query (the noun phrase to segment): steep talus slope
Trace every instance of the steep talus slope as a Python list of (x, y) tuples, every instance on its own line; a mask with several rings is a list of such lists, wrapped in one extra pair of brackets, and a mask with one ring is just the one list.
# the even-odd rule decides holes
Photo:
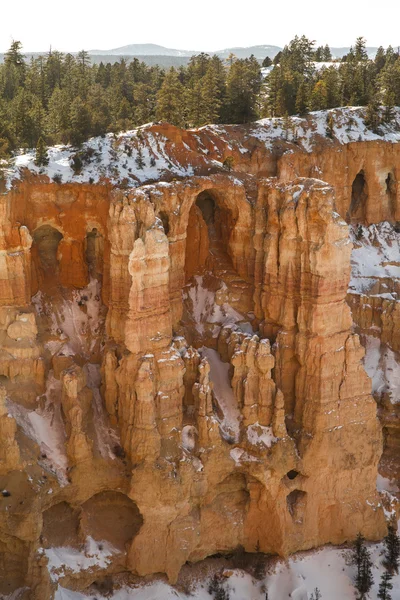
[[(40, 170), (32, 165), (32, 154), (20, 155), (4, 180), (5, 193), (1, 197), (0, 262), (0, 490), (0, 594), (26, 587), (25, 598), (52, 599), (58, 586), (79, 590), (116, 575), (148, 576), (163, 572), (175, 583), (182, 565), (239, 548), (284, 556), (296, 551), (353, 539), (359, 530), (372, 541), (384, 536), (387, 495), (377, 492), (376, 481), (384, 443), (374, 393), (387, 439), (382, 467), (386, 476), (398, 478), (397, 351), (398, 194), (397, 175), (399, 137), (396, 121), (377, 135), (364, 127), (361, 110), (343, 109), (292, 120), (291, 130), (278, 119), (245, 126), (212, 126), (185, 132), (162, 123), (88, 142), (78, 154), (69, 148), (50, 148), (50, 165)], [(223, 168), (224, 159), (233, 156), (233, 171)]]

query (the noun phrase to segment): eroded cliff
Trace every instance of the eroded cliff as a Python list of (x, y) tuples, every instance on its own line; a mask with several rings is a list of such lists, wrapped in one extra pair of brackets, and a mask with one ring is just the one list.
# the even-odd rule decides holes
[[(383, 447), (382, 427), (377, 418), (377, 398), (387, 441), (382, 466), (384, 476), (398, 477), (398, 379), (389, 368), (398, 369), (397, 284), (390, 269), (398, 269), (398, 147), (396, 133), (383, 132), (380, 140), (367, 129), (351, 133), (363, 115), (335, 110), (337, 127), (328, 138), (322, 127), (326, 114), (295, 121), (293, 132), (283, 132), (279, 119), (243, 127), (209, 127), (187, 133), (160, 123), (117, 138), (90, 142), (88, 148), (103, 145), (98, 167), (92, 151), (80, 175), (63, 174), (63, 183), (54, 183), (47, 177), (67, 163), (52, 150), (49, 170), (36, 174), (27, 157), (18, 159), (22, 170), (8, 174), (11, 189), (1, 196), (0, 381), (0, 593), (26, 587), (26, 598), (51, 599), (58, 585), (80, 591), (112, 574), (150, 575), (163, 572), (174, 583), (183, 564), (239, 548), (285, 556), (299, 550), (353, 539), (359, 531), (372, 540), (385, 535), (385, 518), (376, 484)], [(390, 252), (370, 261), (382, 237)], [(228, 173), (221, 164), (227, 156), (234, 156), (234, 170)], [(386, 384), (376, 383), (378, 366), (394, 362), (382, 371)], [(372, 274), (356, 268), (359, 264), (375, 265)], [(371, 347), (380, 365), (371, 367)], [(354, 121), (345, 138), (346, 118)]]

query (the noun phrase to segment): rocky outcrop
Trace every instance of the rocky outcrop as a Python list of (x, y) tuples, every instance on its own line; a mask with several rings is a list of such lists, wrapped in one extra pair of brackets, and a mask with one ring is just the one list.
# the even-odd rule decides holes
[[(0, 503), (0, 580), (0, 594), (27, 586), (31, 598), (51, 599), (58, 585), (81, 590), (103, 577), (127, 571), (140, 576), (163, 573), (175, 582), (183, 564), (237, 549), (283, 555), (327, 543), (341, 543), (361, 532), (370, 539), (381, 539), (387, 526), (375, 482), (384, 443), (376, 409), (376, 382), (369, 369), (367, 334), (398, 353), (396, 283), (388, 277), (373, 282), (374, 295), (361, 293), (351, 272), (353, 242), (345, 218), (357, 224), (397, 217), (397, 190), (393, 168), (398, 145), (374, 140), (343, 142), (341, 116), (332, 139), (324, 137), (321, 127), (296, 119), (297, 139), (266, 122), (245, 127), (207, 127), (193, 133), (158, 124), (124, 140), (134, 154), (141, 145), (164, 144), (172, 166), (157, 174), (158, 181), (134, 188), (112, 179), (56, 184), (27, 172), (2, 199), (0, 297), (0, 487), (8, 492)], [(236, 168), (232, 174), (222, 168), (221, 159), (233, 154)], [(73, 565), (56, 563), (67, 546)], [(387, 189), (377, 194), (384, 172)], [(397, 440), (392, 424), (389, 447)], [(136, 180), (146, 183), (146, 171)]]

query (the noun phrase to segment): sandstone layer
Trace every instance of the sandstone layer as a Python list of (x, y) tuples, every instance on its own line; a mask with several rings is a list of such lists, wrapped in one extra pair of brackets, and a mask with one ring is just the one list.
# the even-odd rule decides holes
[[(247, 126), (212, 127), (186, 133), (161, 123), (147, 128), (123, 143), (152, 150), (157, 164), (160, 147), (171, 164), (154, 182), (132, 187), (106, 177), (92, 184), (84, 181), (53, 183), (46, 174), (25, 170), (0, 199), (1, 220), (0, 237), (0, 490), (0, 594), (24, 588), (26, 599), (51, 600), (58, 586), (78, 590), (122, 572), (140, 576), (163, 573), (174, 583), (183, 564), (240, 548), (285, 556), (299, 550), (352, 540), (360, 530), (371, 541), (386, 534), (385, 518), (376, 484), (383, 447), (382, 428), (377, 417), (377, 389), (369, 368), (367, 334), (399, 353), (397, 283), (390, 274), (363, 288), (354, 284), (357, 247), (366, 246), (367, 226), (400, 220), (396, 177), (400, 147), (384, 139), (344, 142), (302, 125), (303, 134), (271, 135), (271, 123)], [(391, 377), (380, 406), (391, 460), (395, 462), (400, 436), (397, 411), (398, 382)], [(234, 172), (227, 172), (221, 164), (228, 155), (234, 156)], [(392, 249), (396, 235), (383, 234)]]

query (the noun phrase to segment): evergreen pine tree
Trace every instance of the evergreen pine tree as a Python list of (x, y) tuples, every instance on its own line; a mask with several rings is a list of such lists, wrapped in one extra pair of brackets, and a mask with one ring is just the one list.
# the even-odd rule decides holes
[(332, 139), (333, 138), (334, 130), (334, 118), (332, 113), (330, 111), (327, 116), (327, 128), (326, 132), (328, 137)]
[(380, 109), (379, 103), (377, 97), (375, 93), (371, 93), (371, 97), (366, 110), (365, 123), (372, 131), (377, 132), (379, 126), (381, 122)]
[(78, 96), (72, 103), (70, 108), (71, 138), (71, 143), (78, 145), (84, 142), (88, 137), (90, 133), (90, 128), (91, 124), (90, 115), (87, 107), (83, 100)]
[(135, 159), (135, 162), (138, 168), (138, 169), (143, 170), (145, 163), (143, 157), (143, 153), (141, 147), (139, 147), (137, 155)]
[(167, 73), (157, 97), (157, 109), (156, 113), (159, 120), (166, 121), (171, 124), (178, 126), (183, 126), (184, 122), (183, 113), (183, 106), (184, 88), (178, 77), (177, 71), (172, 67)]
[(332, 61), (332, 54), (330, 48), (328, 44), (326, 44), (323, 51), (323, 61), (328, 62)]
[(202, 118), (203, 124), (208, 123), (215, 123), (219, 121), (222, 104), (221, 93), (221, 89), (218, 74), (213, 63), (208, 68), (206, 74), (201, 80), (202, 88), (201, 92), (202, 100), (202, 112), (203, 110)]
[(297, 113), (301, 116), (307, 113), (308, 107), (308, 88), (306, 82), (303, 80), (298, 89), (296, 97), (296, 104), (295, 108)]
[(382, 575), (377, 596), (379, 600), (393, 600), (390, 594), (390, 590), (392, 590), (393, 586), (391, 582), (392, 576), (389, 572), (385, 570)]
[(384, 109), (382, 118), (385, 123), (390, 123), (394, 118), (395, 96), (393, 92), (389, 90), (385, 90), (383, 101)]
[(384, 540), (385, 549), (384, 560), (384, 566), (391, 574), (399, 572), (400, 560), (400, 538), (397, 532), (396, 522), (392, 520), (388, 526), (388, 533)]
[(272, 65), (272, 60), (271, 58), (267, 56), (263, 61), (262, 63), (262, 67), (268, 67)]
[(386, 56), (384, 48), (380, 46), (377, 51), (374, 61), (378, 72), (385, 66), (386, 60)]
[(358, 61), (363, 61), (368, 60), (368, 55), (366, 47), (366, 42), (365, 38), (361, 37), (358, 37), (356, 41), (354, 50), (355, 58)]
[(312, 91), (310, 101), (312, 111), (313, 110), (323, 110), (327, 108), (327, 91), (325, 82), (322, 80), (316, 81), (316, 83)]
[(320, 591), (319, 588), (315, 588), (313, 592), (311, 593), (310, 600), (321, 600), (322, 596)]
[(363, 551), (365, 547), (365, 539), (361, 533), (358, 533), (355, 541), (353, 547), (351, 554), (351, 564), (355, 565), (358, 572), (360, 569), (363, 556)]
[(227, 169), (230, 172), (233, 168), (234, 164), (234, 160), (233, 156), (228, 156), (224, 159), (223, 163), (223, 167)]
[(324, 49), (322, 45), (315, 50), (314, 60), (317, 62), (322, 62), (323, 60), (324, 53)]
[(49, 161), (47, 150), (47, 147), (42, 137), (40, 137), (37, 144), (36, 150), (35, 161), (34, 161), (36, 165), (40, 167), (48, 165)]
[(358, 568), (356, 577), (355, 586), (358, 592), (358, 600), (365, 600), (374, 582), (373, 578), (372, 569), (372, 562), (370, 554), (367, 548), (363, 545), (360, 552), (360, 560)]

